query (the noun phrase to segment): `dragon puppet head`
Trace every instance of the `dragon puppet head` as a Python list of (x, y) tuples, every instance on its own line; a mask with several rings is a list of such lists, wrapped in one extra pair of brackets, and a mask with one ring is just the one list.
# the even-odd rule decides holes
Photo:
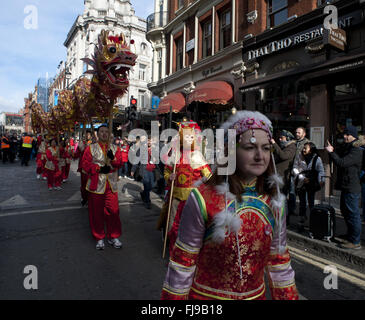
[(92, 59), (86, 58), (82, 60), (94, 68), (86, 73), (93, 74), (97, 81), (100, 85), (109, 87), (110, 91), (115, 93), (119, 91), (121, 95), (126, 91), (129, 85), (129, 73), (131, 68), (135, 65), (137, 57), (131, 50), (129, 45), (127, 43), (123, 32), (115, 36), (109, 34), (109, 31), (102, 30), (98, 38), (98, 46), (97, 44)]

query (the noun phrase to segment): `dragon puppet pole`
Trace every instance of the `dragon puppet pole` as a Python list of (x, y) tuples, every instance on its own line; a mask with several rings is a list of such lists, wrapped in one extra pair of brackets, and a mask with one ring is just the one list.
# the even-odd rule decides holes
[[(112, 104), (109, 107), (109, 117), (108, 125), (109, 132), (108, 139), (107, 150), (106, 149), (107, 153), (110, 148), (111, 143), (112, 139), (113, 125), (113, 108), (115, 104), (116, 100), (113, 100)], [(110, 165), (110, 159), (106, 157), (107, 166), (108, 165)]]
[[(162, 257), (164, 260), (165, 256), (167, 240), (167, 236), (170, 222), (171, 211), (172, 207), (173, 193), (174, 189), (175, 179), (171, 182), (171, 185), (169, 197), (169, 201), (167, 218), (165, 232), (164, 242), (163, 253)], [(173, 175), (175, 175), (176, 171), (176, 167), (178, 159), (179, 151), (177, 148), (177, 147), (179, 140), (179, 136), (177, 140), (176, 139), (175, 152), (175, 158), (173, 170)], [(179, 132), (180, 130), (180, 124), (179, 126)]]

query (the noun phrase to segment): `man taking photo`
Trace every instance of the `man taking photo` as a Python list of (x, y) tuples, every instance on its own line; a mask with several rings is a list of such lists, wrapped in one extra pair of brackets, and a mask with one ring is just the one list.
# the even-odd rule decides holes
[(327, 141), (326, 149), (334, 163), (338, 169), (336, 185), (336, 189), (341, 190), (341, 195), (340, 208), (347, 227), (347, 234), (339, 237), (343, 240), (343, 244), (339, 245), (344, 249), (361, 249), (361, 221), (359, 204), (361, 191), (360, 177), (360, 173), (362, 162), (362, 149), (353, 145), (358, 138), (358, 132), (356, 127), (352, 126), (348, 126), (344, 131), (344, 140), (345, 144), (344, 151), (339, 155), (334, 152), (334, 147)]

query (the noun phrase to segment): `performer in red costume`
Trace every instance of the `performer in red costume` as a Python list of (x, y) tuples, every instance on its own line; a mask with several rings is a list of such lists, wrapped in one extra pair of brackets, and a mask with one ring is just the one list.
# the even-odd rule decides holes
[(265, 285), (264, 274), (266, 270), (273, 299), (299, 299), (289, 253), (286, 244), (285, 196), (280, 193), (281, 178), (275, 174), (275, 166), (271, 152), (272, 124), (265, 116), (257, 112), (241, 111), (227, 121), (222, 127), (227, 134), (228, 129), (236, 130), (236, 138), (230, 151), (236, 151), (236, 166), (232, 169), (233, 175), (219, 175), (217, 170), (208, 182), (192, 190), (182, 214), (178, 236), (170, 261), (162, 292), (162, 299), (223, 299), (242, 300), (265, 299)]
[(38, 152), (36, 158), (37, 169), (36, 170), (37, 175), (37, 179), (41, 179), (42, 177), (46, 179), (46, 175), (45, 164), (47, 160), (46, 161), (46, 156), (47, 144), (45, 140), (42, 136), (39, 136), (38, 139), (39, 146), (38, 148)]
[(86, 189), (86, 185), (87, 183), (88, 177), (85, 171), (83, 171), (82, 166), (82, 161), (84, 152), (88, 145), (89, 146), (92, 142), (92, 135), (90, 131), (87, 131), (86, 136), (86, 141), (80, 141), (77, 148), (76, 152), (74, 154), (73, 158), (75, 159), (79, 159), (78, 168), (77, 172), (79, 172), (81, 176), (81, 182), (80, 189), (82, 201), (81, 202), (82, 206), (85, 206), (88, 201), (88, 193)]
[(45, 165), (45, 169), (47, 169), (47, 171), (48, 187), (50, 191), (54, 189), (55, 190), (61, 190), (62, 173), (60, 168), (59, 165), (60, 157), (60, 153), (59, 148), (55, 139), (50, 140), (50, 146), (46, 151), (46, 156), (47, 160)]
[[(89, 220), (92, 234), (97, 241), (96, 250), (103, 250), (105, 246), (104, 239), (108, 237), (108, 243), (119, 249), (122, 245), (119, 239), (122, 231), (119, 213), (118, 190), (118, 169), (122, 164), (122, 155), (119, 147), (109, 143), (109, 132), (107, 126), (101, 126), (98, 130), (98, 143), (94, 143), (87, 147), (83, 155), (82, 168), (88, 175), (88, 180), (86, 189), (89, 193), (88, 205), (89, 211)], [(104, 224), (106, 224), (106, 233), (105, 235)]]
[[(171, 184), (174, 183), (172, 207), (170, 213), (168, 230), (168, 234), (170, 253), (171, 254), (173, 248), (176, 240), (180, 221), (181, 213), (184, 207), (186, 201), (195, 183), (203, 179), (208, 179), (211, 175), (211, 170), (204, 158), (202, 154), (197, 147), (197, 133), (201, 131), (197, 123), (192, 121), (187, 121), (179, 124), (180, 151), (177, 156), (176, 171), (174, 175), (174, 163), (165, 164), (164, 177), (171, 190)], [(161, 213), (157, 228), (161, 230), (166, 227), (167, 214), (169, 201), (169, 192), (166, 198), (166, 203), (163, 207)]]
[(67, 182), (69, 175), (71, 163), (72, 156), (72, 152), (70, 144), (68, 139), (67, 139), (63, 141), (62, 142), (62, 148), (60, 148), (61, 156), (64, 162), (64, 164), (62, 167), (62, 181), (63, 183)]

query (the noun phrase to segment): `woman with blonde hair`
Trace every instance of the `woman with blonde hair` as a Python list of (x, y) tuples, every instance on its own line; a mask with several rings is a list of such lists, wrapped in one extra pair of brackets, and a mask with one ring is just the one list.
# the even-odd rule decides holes
[(299, 299), (290, 262), (290, 257), (286, 244), (286, 199), (280, 192), (281, 179), (277, 176), (270, 141), (272, 137), (272, 124), (263, 114), (256, 112), (240, 111), (221, 126), (227, 133), (229, 129), (236, 130), (236, 169), (233, 175), (218, 175), (217, 170), (208, 182), (192, 190), (182, 214), (177, 239), (170, 260), (162, 292), (162, 299), (223, 299), (242, 300), (265, 299), (265, 286), (264, 275), (266, 270), (273, 299)]

